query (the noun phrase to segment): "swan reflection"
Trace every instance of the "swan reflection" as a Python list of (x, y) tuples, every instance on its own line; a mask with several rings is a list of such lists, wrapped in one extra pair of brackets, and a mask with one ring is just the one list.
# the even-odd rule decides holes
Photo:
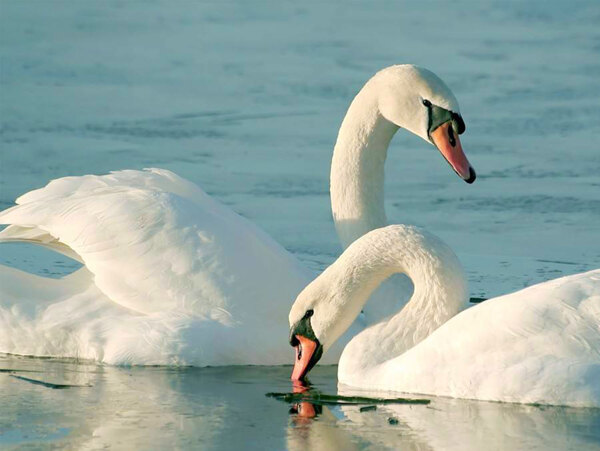
[[(435, 398), (427, 405), (381, 405), (373, 403), (354, 405), (337, 405), (325, 395), (376, 397), (398, 397), (397, 393), (365, 392), (336, 386), (336, 366), (317, 366), (311, 374), (314, 386), (292, 388), (289, 381), (290, 367), (153, 368), (115, 367), (78, 362), (20, 358), (0, 355), (0, 448), (115, 449), (185, 449), (228, 450), (232, 449), (315, 450), (410, 449), (418, 450), (527, 449), (596, 450), (600, 441), (600, 409), (551, 408)], [(269, 392), (291, 392), (307, 395), (291, 397), (285, 404), (264, 395)], [(77, 387), (54, 389), (13, 377), (15, 375), (52, 384), (73, 385)], [(319, 396), (323, 402), (310, 402)], [(363, 409), (375, 405), (375, 410)]]
[[(600, 409), (581, 409), (498, 403), (432, 397), (430, 405), (415, 405), (389, 404), (368, 408), (358, 405), (320, 405), (305, 401), (293, 404), (288, 430), (288, 449), (293, 450), (328, 449), (477, 450), (483, 449), (494, 450), (536, 448), (542, 449), (585, 450), (597, 449), (600, 438)], [(397, 397), (397, 393), (358, 390), (339, 385), (336, 393), (341, 396), (382, 397)], [(316, 390), (312, 386), (304, 390)]]
[[(326, 451), (349, 450), (359, 449), (353, 441), (355, 437), (338, 427), (338, 419), (327, 406), (306, 401), (294, 402), (290, 410), (290, 420), (287, 438), (288, 449), (293, 451), (308, 450)], [(305, 393), (311, 390), (310, 386), (299, 380), (293, 383), (293, 393)]]

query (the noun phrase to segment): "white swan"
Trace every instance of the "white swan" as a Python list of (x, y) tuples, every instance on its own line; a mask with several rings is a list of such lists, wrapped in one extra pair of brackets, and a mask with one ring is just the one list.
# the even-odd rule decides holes
[[(0, 352), (19, 354), (87, 358), (114, 364), (187, 364), (191, 365), (278, 364), (288, 361), (290, 349), (277, 338), (287, 334), (286, 318), (290, 301), (310, 281), (310, 274), (296, 259), (255, 226), (211, 198), (193, 184), (166, 170), (153, 169), (145, 171), (122, 171), (103, 176), (68, 177), (52, 181), (45, 187), (20, 196), (16, 206), (0, 213), (0, 223), (10, 225), (0, 233), (0, 241), (27, 241), (49, 247), (81, 261), (86, 267), (61, 280), (49, 280), (0, 266)], [(374, 76), (358, 94), (342, 123), (332, 165), (332, 204), (338, 230), (345, 244), (386, 220), (383, 211), (383, 165), (388, 144), (397, 127), (404, 127), (436, 145), (461, 177), (472, 183), (475, 175), (464, 155), (457, 134), (465, 130), (455, 98), (443, 82), (427, 70), (408, 65), (388, 67)]]
[(344, 350), (339, 363), (338, 378), (341, 384), (360, 388), (397, 391), (486, 400), (526, 403), (600, 407), (600, 269), (539, 284), (511, 294), (490, 300), (461, 312), (467, 301), (466, 280), (459, 261), (450, 249), (436, 237), (412, 226), (394, 225), (372, 231), (353, 243), (337, 260), (300, 293), (289, 314), (291, 344), (296, 347), (297, 358), (292, 377), (300, 380), (354, 320), (374, 289), (393, 273), (405, 273), (412, 279), (415, 289), (409, 303), (394, 315), (366, 329), (353, 338)]
[[(459, 112), (458, 103), (449, 88), (434, 74), (424, 69), (408, 65), (401, 65), (384, 69), (369, 80), (353, 101), (341, 126), (334, 150), (330, 177), (331, 183), (330, 189), (332, 210), (335, 226), (344, 249), (355, 240), (371, 230), (388, 225), (384, 204), (384, 166), (390, 141), (400, 126), (428, 141), (434, 143), (457, 174), (468, 183), (472, 183), (476, 177), (473, 169), (464, 155), (458, 134), (464, 132), (465, 126)], [(367, 324), (372, 324), (394, 312), (407, 301), (412, 291), (410, 281), (401, 275), (385, 282), (372, 297), (371, 301), (364, 309), (364, 318)]]

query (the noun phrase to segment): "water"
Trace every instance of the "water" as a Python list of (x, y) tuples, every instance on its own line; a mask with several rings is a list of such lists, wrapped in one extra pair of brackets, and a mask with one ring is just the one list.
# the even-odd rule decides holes
[[(175, 170), (259, 225), (317, 272), (327, 266), (340, 252), (329, 212), (328, 174), (332, 148), (341, 119), (353, 95), (378, 68), (407, 61), (430, 68), (447, 82), (458, 98), (468, 128), (462, 143), (480, 178), (473, 186), (462, 183), (432, 147), (401, 131), (393, 141), (386, 166), (386, 205), (390, 221), (418, 224), (440, 236), (458, 253), (469, 276), (471, 296), (491, 297), (538, 282), (600, 266), (600, 158), (597, 149), (600, 133), (600, 10), (598, 2), (507, 2), (345, 3), (147, 2), (5, 2), (0, 2), (0, 133), (0, 208), (9, 207), (18, 195), (61, 176), (154, 166)], [(407, 408), (398, 414), (398, 426), (389, 425), (387, 408), (353, 415), (340, 409), (298, 426), (287, 412), (290, 407), (262, 396), (269, 391), (286, 391), (289, 368), (180, 370), (111, 368), (47, 361), (4, 358), (1, 366), (36, 369), (44, 380), (57, 377), (92, 383), (92, 387), (55, 390), (0, 373), (0, 445), (93, 448), (105, 444), (137, 448), (192, 447), (205, 440), (203, 448), (286, 449), (322, 434), (338, 434), (358, 448), (407, 447), (434, 449), (528, 448), (583, 449), (599, 442), (596, 411), (508, 406), (436, 399), (438, 410)], [(7, 245), (0, 249), (0, 261), (53, 278), (73, 270), (77, 264), (29, 246)], [(336, 393), (334, 369), (322, 368), (313, 377), (324, 391)]]
[[(0, 374), (0, 386), (4, 408), (0, 410), (0, 443), (7, 447), (25, 445), (32, 449), (39, 447), (81, 449), (104, 449), (107, 445), (119, 449), (209, 449), (304, 450), (405, 449), (476, 450), (536, 449), (595, 450), (600, 439), (600, 409), (576, 409), (528, 406), (434, 398), (429, 405), (381, 405), (360, 410), (361, 406), (323, 406), (316, 418), (305, 418), (289, 411), (293, 406), (265, 396), (268, 391), (290, 392), (289, 367), (161, 368), (120, 368), (68, 362), (2, 356), (0, 366), (18, 371)], [(316, 389), (329, 394), (336, 393), (335, 366), (314, 369), (311, 379)], [(43, 379), (53, 383), (79, 385), (71, 388), (53, 389), (15, 378), (14, 375), (36, 380)]]

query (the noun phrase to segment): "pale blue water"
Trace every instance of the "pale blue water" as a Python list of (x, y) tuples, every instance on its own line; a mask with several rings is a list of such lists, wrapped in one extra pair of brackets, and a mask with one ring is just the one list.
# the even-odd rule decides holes
[[(389, 449), (490, 450), (511, 450), (520, 449), (595, 450), (600, 442), (600, 409), (576, 409), (528, 406), (435, 398), (430, 405), (380, 405), (362, 412), (360, 408), (374, 406), (323, 406), (317, 417), (309, 420), (289, 411), (293, 406), (265, 396), (267, 392), (291, 392), (290, 367), (163, 368), (121, 368), (38, 359), (0, 357), (1, 368), (20, 370), (1, 375), (0, 444), (6, 447), (73, 449), (110, 449), (321, 450)], [(335, 367), (317, 367), (310, 377), (316, 389), (329, 394), (336, 394)], [(70, 388), (53, 389), (14, 376), (53, 383), (78, 385)]]
[[(0, 208), (8, 207), (18, 195), (61, 176), (156, 166), (174, 170), (258, 224), (316, 271), (326, 267), (340, 252), (329, 212), (328, 173), (332, 148), (341, 119), (353, 95), (375, 71), (389, 64), (411, 62), (430, 68), (447, 82), (458, 98), (468, 128), (462, 143), (480, 177), (472, 187), (460, 181), (434, 149), (416, 137), (401, 133), (393, 140), (386, 167), (386, 204), (390, 221), (420, 224), (443, 238), (459, 255), (468, 273), (473, 296), (495, 296), (542, 280), (600, 267), (600, 36), (599, 2), (326, 2), (124, 2), (0, 2)], [(598, 411), (532, 408), (436, 399), (437, 410), (412, 407), (398, 414), (400, 426), (390, 427), (385, 409), (360, 414), (335, 409), (299, 426), (283, 404), (262, 396), (268, 391), (286, 391), (289, 368), (196, 370), (123, 369), (4, 357), (0, 366), (35, 369), (34, 379), (82, 380), (93, 387), (56, 390), (0, 373), (0, 446), (91, 448), (99, 447), (157, 449), (168, 447), (298, 449), (299, 436), (310, 450), (331, 435), (358, 448), (461, 449), (594, 449), (600, 446)], [(74, 263), (30, 247), (7, 245), (0, 249), (2, 262), (53, 277), (73, 270)], [(315, 377), (323, 390), (335, 392), (335, 370), (324, 368)]]

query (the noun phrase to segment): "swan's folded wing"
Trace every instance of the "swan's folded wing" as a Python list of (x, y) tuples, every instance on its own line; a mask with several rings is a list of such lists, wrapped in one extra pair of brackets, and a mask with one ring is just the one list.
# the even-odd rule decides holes
[[(260, 229), (209, 197), (196, 186), (168, 171), (149, 170), (145, 171), (122, 171), (103, 176), (69, 177), (53, 181), (43, 188), (23, 195), (17, 201), (18, 205), (0, 213), (0, 223), (12, 225), (0, 233), (0, 240), (28, 239), (53, 247), (67, 247), (76, 253), (94, 275), (97, 287), (112, 300), (135, 311), (146, 313), (175, 309), (179, 311), (203, 315), (225, 323), (231, 320), (228, 311), (244, 312), (244, 306), (231, 305), (266, 295), (265, 303), (284, 304), (283, 295), (292, 297), (306, 280), (296, 261)], [(291, 293), (269, 293), (261, 282), (266, 275), (279, 278)]]
[(390, 360), (380, 367), (382, 385), (399, 387), (403, 390), (457, 397), (520, 402), (592, 406), (600, 406), (600, 304), (600, 269), (560, 278), (478, 304), (454, 317), (418, 345), (400, 356)]

